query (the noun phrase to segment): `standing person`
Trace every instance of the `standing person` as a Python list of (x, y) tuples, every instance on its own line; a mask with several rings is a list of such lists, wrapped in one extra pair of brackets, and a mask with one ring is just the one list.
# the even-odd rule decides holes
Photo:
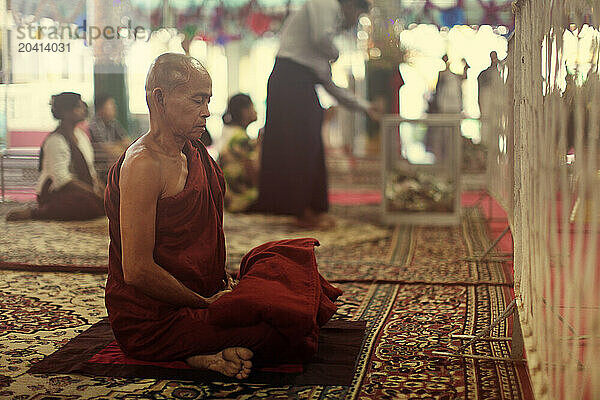
[(248, 211), (254, 204), (258, 196), (258, 191), (257, 187), (259, 166), (257, 141), (250, 138), (246, 131), (248, 125), (257, 120), (257, 115), (251, 98), (247, 95), (239, 93), (230, 98), (227, 109), (223, 117), (224, 126), (220, 140), (218, 163), (223, 172), (227, 187), (224, 201), (226, 210), (232, 212), (239, 212)]
[(450, 63), (446, 54), (442, 58), (445, 64), (445, 69), (440, 72), (437, 84), (436, 85), (436, 92), (435, 96), (436, 100), (437, 112), (442, 113), (461, 113), (463, 108), (462, 93), (462, 81), (466, 78), (466, 74), (468, 67), (466, 63), (464, 64), (463, 75), (457, 75), (450, 70)]
[[(463, 64), (464, 66), (462, 75), (457, 75), (450, 70), (450, 63), (447, 55), (443, 55), (442, 60), (444, 61), (445, 69), (440, 71), (437, 82), (434, 97), (429, 109), (430, 113), (458, 114), (462, 112), (463, 108), (462, 84), (467, 75), (468, 65), (463, 58)], [(445, 141), (444, 135), (451, 135), (453, 131), (452, 128), (441, 126), (432, 126), (428, 130), (425, 140), (426, 149), (434, 154), (437, 160), (440, 161), (446, 156), (447, 151), (444, 147)]]
[(481, 115), (482, 137), (482, 142), (487, 143), (490, 136), (490, 130), (492, 126), (491, 120), (495, 105), (497, 105), (498, 89), (496, 85), (502, 81), (498, 67), (499, 62), (496, 51), (492, 51), (490, 54), (491, 64), (488, 68), (482, 71), (477, 78), (478, 82), (478, 98)]
[(262, 150), (257, 211), (295, 215), (299, 226), (312, 227), (331, 225), (331, 221), (324, 217), (328, 210), (327, 181), (323, 144), (321, 134), (323, 111), (315, 91), (315, 85), (319, 83), (343, 105), (350, 108), (367, 112), (371, 118), (378, 119), (379, 113), (369, 102), (357, 98), (350, 92), (335, 85), (331, 79), (331, 63), (338, 58), (339, 52), (333, 43), (334, 37), (340, 32), (356, 25), (359, 15), (368, 11), (370, 4), (365, 0), (308, 0), (301, 9), (289, 18), (282, 29), (280, 45), (273, 70), (268, 81), (266, 122)]
[(575, 75), (568, 73), (565, 78), (565, 84), (566, 82), (565, 90), (563, 93), (562, 98), (565, 104), (568, 113), (567, 124), (567, 152), (574, 148), (575, 144), (575, 96), (576, 90)]
[(491, 63), (489, 67), (482, 71), (479, 75), (477, 79), (478, 83), (479, 104), (482, 109), (484, 108), (483, 101), (482, 97), (486, 95), (488, 91), (492, 88), (494, 81), (500, 77), (498, 66), (499, 62), (498, 57), (496, 51), (490, 52), (490, 57)]
[(105, 94), (101, 94), (95, 97), (95, 114), (89, 125), (90, 136), (96, 156), (96, 168), (100, 177), (105, 180), (108, 170), (126, 148), (129, 144), (129, 139), (126, 131), (116, 118), (117, 114), (116, 102), (112, 96)]
[(104, 215), (103, 198), (103, 189), (98, 180), (94, 167), (94, 156), (92, 146), (86, 134), (77, 125), (87, 117), (88, 113), (87, 107), (78, 93), (64, 92), (58, 95), (52, 96), (51, 109), (53, 116), (60, 121), (59, 125), (43, 142), (40, 154), (40, 176), (37, 189), (37, 206), (13, 211), (7, 215), (6, 220), (40, 219), (57, 220), (83, 220), (95, 218)]

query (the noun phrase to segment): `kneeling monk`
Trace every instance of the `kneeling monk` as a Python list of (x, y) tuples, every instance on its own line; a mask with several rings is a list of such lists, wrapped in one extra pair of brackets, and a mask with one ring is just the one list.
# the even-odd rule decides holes
[(336, 311), (333, 302), (342, 292), (327, 283), (318, 273), (314, 253), (315, 239), (300, 239), (269, 242), (250, 251), (243, 259), (238, 283), (225, 272), (225, 241), (223, 229), (223, 198), (225, 187), (222, 173), (199, 140), (205, 128), (212, 88), (211, 78), (205, 68), (193, 57), (170, 53), (159, 56), (152, 64), (146, 82), (146, 98), (150, 113), (150, 130), (129, 147), (109, 173), (104, 205), (110, 222), (110, 258), (105, 300), (114, 334), (123, 351), (131, 357), (153, 361), (185, 359), (191, 367), (210, 369), (240, 379), (248, 377), (253, 361), (270, 363), (303, 361), (316, 351), (319, 329)]

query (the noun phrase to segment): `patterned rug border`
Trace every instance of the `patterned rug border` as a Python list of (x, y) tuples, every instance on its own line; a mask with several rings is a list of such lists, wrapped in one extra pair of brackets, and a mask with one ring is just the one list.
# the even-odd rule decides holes
[[(353, 400), (358, 396), (361, 389), (361, 384), (365, 378), (372, 355), (373, 351), (377, 344), (376, 340), (392, 308), (397, 297), (400, 288), (397, 284), (393, 287), (383, 284), (384, 288), (384, 297), (381, 301), (382, 309), (374, 310), (377, 314), (373, 320), (369, 320), (368, 328), (363, 341), (363, 346), (357, 360), (355, 377), (348, 391), (346, 399)], [(374, 300), (372, 297), (369, 302), (358, 316), (359, 319), (365, 318), (365, 314), (368, 310), (368, 305), (372, 304)], [(386, 289), (390, 292), (386, 294)], [(383, 301), (387, 299), (387, 302)]]
[(513, 287), (513, 282), (488, 281), (484, 280), (472, 281), (447, 281), (425, 280), (404, 280), (382, 279), (330, 279), (329, 282), (334, 283), (357, 283), (380, 284), (390, 284), (413, 285), (424, 285), (457, 286), (479, 286), (483, 285), (492, 286), (502, 286)]
[(0, 261), (0, 270), (30, 271), (31, 272), (60, 272), (79, 273), (102, 274), (108, 273), (108, 266), (92, 265), (86, 266), (88, 265), (44, 264), (32, 264)]
[[(458, 280), (454, 281), (444, 280), (414, 280), (410, 279), (388, 280), (392, 283), (412, 283), (439, 284), (457, 284), (462, 285), (485, 284), (510, 286), (514, 284), (512, 277), (504, 267), (505, 260), (497, 260), (493, 258), (498, 255), (497, 250), (492, 249), (486, 261), (467, 258), (485, 252), (491, 246), (492, 242), (486, 220), (481, 210), (478, 206), (464, 207), (461, 221), (458, 226), (461, 231), (462, 238), (469, 256), (441, 261), (436, 265), (455, 265), (462, 262), (475, 264), (474, 270), (477, 274), (473, 280)], [(388, 263), (366, 263), (362, 265), (375, 265), (404, 267), (412, 264), (417, 246), (416, 235), (418, 230), (431, 227), (412, 225), (400, 225), (395, 228), (392, 240), (391, 256)], [(501, 280), (481, 279), (481, 271), (482, 267)]]
[[(377, 373), (381, 359), (394, 357), (381, 349), (387, 348), (382, 340), (385, 335), (388, 341), (395, 340), (387, 330), (391, 329), (394, 320), (399, 321), (394, 315), (398, 315), (397, 302), (401, 291), (406, 290), (400, 285), (381, 285), (373, 292), (383, 291), (385, 295), (376, 316), (372, 314), (368, 326), (369, 330), (365, 338), (363, 352), (359, 358), (354, 382), (345, 395), (345, 400), (370, 399), (379, 399), (384, 393), (391, 398), (403, 398), (401, 389), (394, 388), (401, 380), (403, 373), (389, 379), (389, 384), (387, 374)], [(439, 397), (446, 399), (468, 399), (472, 398), (489, 399), (533, 399), (526, 364), (502, 363), (484, 360), (462, 359), (461, 363), (464, 379), (464, 387), (458, 387), (454, 397)], [(464, 287), (466, 299), (465, 310), (465, 319), (463, 323), (461, 333), (472, 335), (478, 333), (492, 321), (506, 306), (512, 297), (508, 287), (482, 285)], [(505, 342), (481, 342), (469, 348), (467, 352), (474, 355), (487, 355), (499, 357), (510, 357), (510, 345)], [(512, 334), (509, 321), (504, 321), (493, 330), (492, 335), (503, 336)], [(464, 342), (451, 339), (449, 332), (438, 345), (445, 350), (449, 347), (455, 349)], [(430, 348), (425, 351), (417, 351), (414, 356), (432, 360), (440, 357), (429, 355)], [(424, 284), (419, 289), (433, 289), (436, 285)], [(357, 313), (358, 318), (366, 317), (362, 311)], [(439, 398), (429, 393), (428, 398)], [(420, 398), (416, 392), (414, 397), (405, 398)], [(482, 301), (488, 305), (482, 307)], [(448, 358), (448, 363), (455, 363)]]

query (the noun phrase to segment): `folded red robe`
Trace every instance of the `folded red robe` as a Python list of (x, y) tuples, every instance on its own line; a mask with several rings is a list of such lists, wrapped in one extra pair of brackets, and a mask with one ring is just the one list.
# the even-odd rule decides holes
[(225, 327), (244, 326), (251, 326), (265, 321), (285, 336), (292, 347), (311, 354), (317, 350), (317, 342), (320, 326), (327, 322), (336, 311), (336, 306), (332, 303), (342, 292), (332, 286), (319, 274), (313, 248), (320, 243), (314, 239), (306, 238), (270, 242), (257, 247), (243, 257), (240, 269), (240, 281), (232, 293), (224, 296), (210, 306), (208, 319), (210, 323)]
[[(214, 353), (228, 347), (242, 346), (253, 350), (257, 359), (272, 362), (288, 362), (309, 356), (316, 350), (316, 340), (320, 327), (332, 316), (336, 308), (332, 302), (341, 292), (328, 284), (318, 273), (314, 253), (315, 239), (298, 239), (267, 243), (253, 250), (244, 258), (241, 268), (241, 281), (234, 291), (222, 297), (208, 309), (180, 308), (155, 300), (136, 288), (124, 282), (121, 261), (119, 178), (123, 157), (110, 169), (105, 197), (105, 206), (110, 225), (109, 271), (105, 298), (111, 327), (120, 346), (129, 357), (149, 361), (166, 361), (180, 359), (192, 355)], [(157, 206), (154, 261), (189, 288), (202, 296), (209, 297), (224, 288), (225, 270), (225, 240), (223, 230), (223, 197), (225, 185), (221, 171), (202, 144), (187, 142), (183, 149), (188, 163), (188, 176), (183, 191), (174, 196), (158, 199)]]

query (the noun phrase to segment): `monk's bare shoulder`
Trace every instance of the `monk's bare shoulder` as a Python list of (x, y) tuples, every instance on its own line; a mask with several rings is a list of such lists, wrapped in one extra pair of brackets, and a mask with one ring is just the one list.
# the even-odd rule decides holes
[(129, 147), (125, 155), (120, 172), (120, 183), (121, 189), (132, 189), (136, 191), (142, 190), (144, 192), (153, 194), (160, 194), (162, 187), (162, 174), (161, 161), (157, 154), (152, 149), (145, 145), (144, 141), (140, 140)]

